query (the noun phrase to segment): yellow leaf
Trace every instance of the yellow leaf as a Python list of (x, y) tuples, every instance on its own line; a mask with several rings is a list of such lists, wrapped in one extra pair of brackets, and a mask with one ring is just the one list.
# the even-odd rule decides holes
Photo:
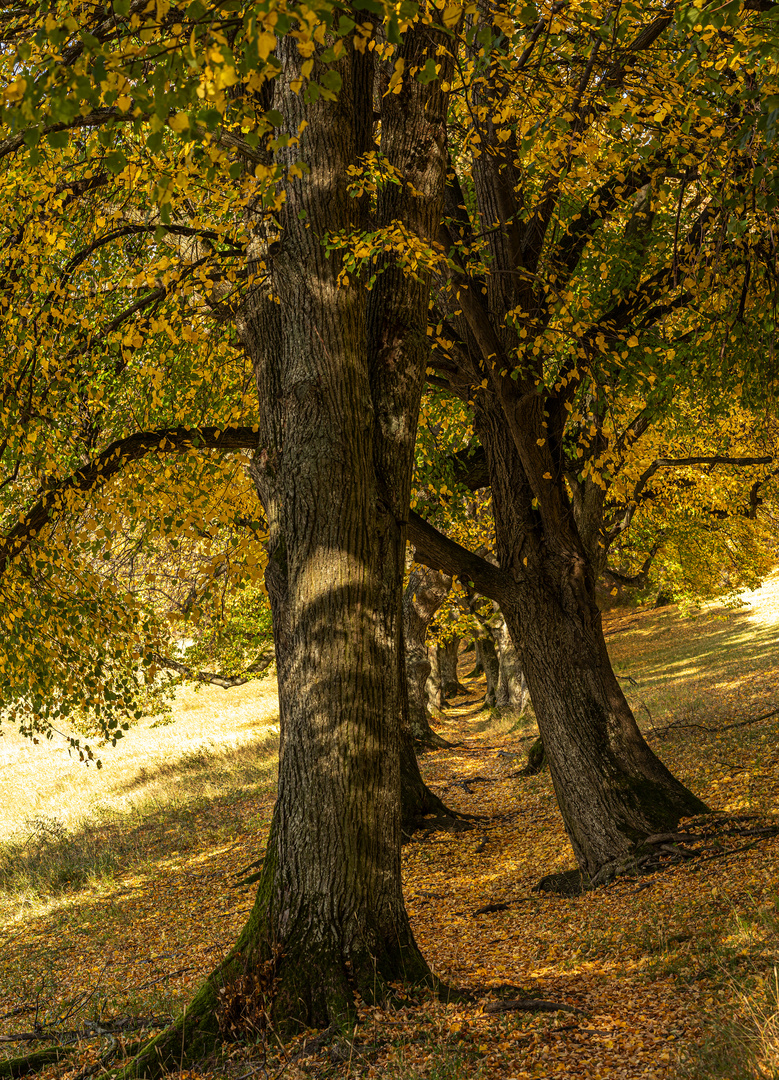
[(259, 56), (262, 60), (266, 60), (271, 52), (276, 48), (276, 35), (266, 31), (259, 35), (257, 39), (257, 48)]
[(175, 132), (180, 133), (189, 129), (190, 125), (189, 117), (184, 113), (178, 113), (168, 119), (168, 123), (171, 129)]

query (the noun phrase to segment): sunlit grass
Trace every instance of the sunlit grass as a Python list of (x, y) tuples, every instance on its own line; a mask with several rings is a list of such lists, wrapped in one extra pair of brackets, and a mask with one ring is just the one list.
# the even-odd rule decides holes
[[(100, 770), (71, 759), (56, 744), (31, 745), (14, 731), (4, 735), (1, 790), (6, 808), (0, 827), (0, 915), (9, 921), (61, 907), (66, 897), (82, 890), (104, 889), (128, 870), (160, 865), (168, 854), (200, 850), (206, 836), (192, 828), (192, 816), (200, 809), (237, 801), (248, 792), (276, 786), (278, 744), (278, 702), (275, 681), (265, 680), (227, 691), (215, 687), (180, 691), (173, 705), (173, 723), (160, 728), (148, 719), (132, 729), (116, 746), (100, 750), (103, 766)], [(208, 841), (217, 844), (225, 824), (220, 821), (208, 828)]]

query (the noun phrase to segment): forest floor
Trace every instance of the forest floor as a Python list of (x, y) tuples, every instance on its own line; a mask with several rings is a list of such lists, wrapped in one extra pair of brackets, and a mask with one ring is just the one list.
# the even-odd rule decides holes
[[(419, 946), (441, 980), (474, 995), (470, 1004), (410, 999), (389, 1009), (364, 1008), (355, 1031), (338, 1034), (310, 1053), (301, 1040), (287, 1048), (234, 1045), (220, 1061), (181, 1075), (232, 1080), (373, 1077), (401, 1080), (661, 1078), (775, 1080), (779, 1077), (779, 718), (779, 575), (734, 610), (713, 606), (686, 618), (675, 609), (615, 611), (605, 618), (612, 660), (652, 746), (676, 775), (720, 813), (683, 830), (693, 839), (663, 853), (661, 869), (573, 897), (533, 891), (542, 876), (574, 867), (548, 775), (519, 776), (535, 729), (531, 716), (520, 722), (480, 711), (484, 682), (461, 675), (466, 691), (445, 711), (437, 730), (456, 746), (424, 755), (420, 763), (428, 784), (454, 809), (478, 816), (471, 831), (419, 833), (403, 849), (405, 898)], [(129, 1041), (157, 1029), (184, 1006), (201, 980), (235, 939), (252, 904), (251, 890), (235, 886), (262, 851), (274, 800), (276, 742), (273, 685), (265, 681), (244, 691), (186, 692), (174, 707), (175, 724), (133, 730), (120, 748), (103, 750), (104, 770), (84, 770), (53, 746), (27, 747), (10, 734), (0, 741), (0, 788), (4, 817), (0, 853), (0, 1061), (62, 1041), (62, 1059), (38, 1073), (46, 1080), (85, 1080), (117, 1065)], [(506, 999), (557, 1003), (548, 1012), (506, 1007)]]

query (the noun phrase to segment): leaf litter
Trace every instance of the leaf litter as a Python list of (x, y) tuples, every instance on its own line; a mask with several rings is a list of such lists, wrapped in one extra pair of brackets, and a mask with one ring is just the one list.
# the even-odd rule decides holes
[[(536, 891), (540, 878), (573, 869), (573, 861), (547, 770), (535, 776), (519, 776), (535, 728), (531, 716), (516, 723), (479, 711), (484, 686), (474, 679), (441, 719), (440, 731), (457, 746), (424, 754), (420, 762), (427, 782), (454, 809), (473, 816), (470, 831), (420, 831), (403, 849), (404, 894), (416, 937), (437, 978), (453, 991), (449, 1001), (399, 992), (388, 1008), (361, 1006), (354, 1031), (305, 1034), (287, 1048), (230, 1046), (221, 1060), (181, 1072), (182, 1077), (387, 1077), (408, 1080), (571, 1078), (776, 1077), (779, 1073), (778, 1004), (769, 987), (779, 964), (779, 798), (777, 714), (759, 719), (779, 706), (776, 628), (779, 621), (779, 579), (774, 578), (740, 610), (709, 608), (690, 619), (668, 609), (612, 614), (605, 621), (612, 659), (652, 745), (675, 773), (720, 812), (682, 824), (677, 835), (655, 838), (653, 863), (579, 896)], [(184, 829), (166, 828), (164, 813), (150, 822), (152, 857), (116, 870), (112, 878), (63, 893), (58, 903), (8, 914), (0, 963), (0, 1060), (60, 1041), (68, 1056), (40, 1070), (40, 1076), (73, 1080), (106, 1071), (186, 1005), (200, 982), (237, 938), (253, 900), (252, 884), (236, 887), (259, 854), (272, 812), (274, 795), (269, 787), (195, 807)]]

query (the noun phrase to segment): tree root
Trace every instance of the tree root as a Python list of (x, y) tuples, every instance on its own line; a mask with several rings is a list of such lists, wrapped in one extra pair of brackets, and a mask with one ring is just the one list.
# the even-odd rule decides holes
[(537, 1012), (554, 1012), (561, 1011), (584, 1016), (589, 1015), (579, 1008), (562, 1003), (548, 1000), (527, 998), (528, 999), (514, 999), (491, 1002), (485, 1005), (483, 1011), (487, 1013), (497, 1014), (514, 1011)]
[(11, 1080), (34, 1073), (49, 1065), (53, 1064), (74, 1053), (76, 1048), (72, 1046), (52, 1046), (29, 1054), (12, 1058), (0, 1063), (0, 1078), (11, 1078)]
[[(653, 834), (638, 843), (626, 857), (606, 863), (591, 877), (579, 868), (546, 876), (539, 881), (533, 890), (561, 895), (580, 895), (585, 892), (608, 884), (619, 878), (651, 874), (680, 863), (698, 863), (737, 854), (750, 849), (762, 842), (779, 836), (779, 823), (755, 828), (740, 827), (736, 823), (744, 818), (725, 818), (718, 816), (713, 822), (710, 815), (702, 815), (687, 822), (690, 831), (699, 826), (699, 831)], [(748, 843), (735, 847), (720, 846), (723, 837), (751, 837)], [(758, 816), (750, 814), (749, 821), (759, 820)]]

